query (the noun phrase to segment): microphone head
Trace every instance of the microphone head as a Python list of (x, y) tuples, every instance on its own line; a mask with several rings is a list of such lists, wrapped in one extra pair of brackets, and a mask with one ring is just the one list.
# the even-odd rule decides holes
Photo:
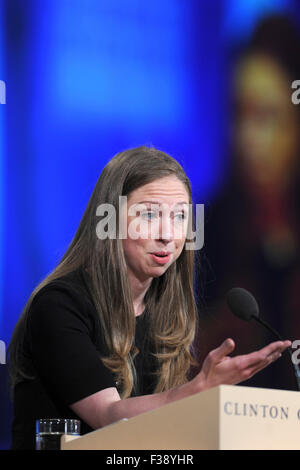
[(259, 308), (257, 303), (255, 299), (252, 294), (245, 289), (241, 288), (232, 288), (227, 294), (227, 304), (232, 313), (241, 319), (246, 321), (250, 321), (254, 317), (259, 317)]

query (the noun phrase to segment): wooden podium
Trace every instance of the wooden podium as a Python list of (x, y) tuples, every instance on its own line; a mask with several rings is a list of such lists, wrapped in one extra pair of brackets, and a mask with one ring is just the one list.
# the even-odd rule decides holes
[(193, 450), (197, 449), (216, 450), (236, 450), (241, 449), (282, 450), (286, 449), (295, 450), (300, 449), (300, 392), (222, 385), (217, 387), (131, 418), (123, 420), (79, 437), (63, 436), (61, 442), (61, 450), (148, 450)]

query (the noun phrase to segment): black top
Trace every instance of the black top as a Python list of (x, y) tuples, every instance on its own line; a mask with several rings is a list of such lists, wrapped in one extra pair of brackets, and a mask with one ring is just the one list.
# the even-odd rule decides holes
[[(93, 430), (70, 409), (70, 405), (103, 389), (117, 386), (115, 376), (101, 361), (100, 356), (106, 355), (107, 351), (98, 315), (88, 291), (82, 271), (78, 270), (50, 283), (39, 291), (34, 298), (30, 308), (24, 343), (24, 359), (28, 371), (34, 373), (36, 379), (23, 381), (17, 384), (14, 390), (14, 418), (12, 428), (12, 449), (35, 449), (35, 420), (41, 418), (72, 418), (81, 420), (81, 435)], [(155, 363), (151, 354), (147, 333), (147, 309), (136, 319), (135, 343), (140, 351), (134, 361), (137, 373), (138, 386), (131, 396), (154, 393), (155, 381), (153, 371), (155, 371)]]

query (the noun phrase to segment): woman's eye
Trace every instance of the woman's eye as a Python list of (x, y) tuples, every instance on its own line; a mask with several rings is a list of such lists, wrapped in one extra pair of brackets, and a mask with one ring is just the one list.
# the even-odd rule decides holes
[[(145, 220), (153, 220), (160, 216), (160, 214), (158, 211), (157, 213), (153, 211), (149, 211), (141, 213), (141, 217)], [(174, 214), (173, 218), (177, 221), (181, 221), (185, 220), (186, 216), (184, 212), (179, 212), (181, 213)]]
[(182, 212), (180, 213), (175, 214), (175, 216), (176, 220), (181, 221), (182, 221), (186, 218), (185, 213)]
[(142, 214), (142, 218), (146, 219), (147, 220), (153, 220), (155, 218), (156, 214), (154, 212), (150, 212), (151, 211), (143, 213)]

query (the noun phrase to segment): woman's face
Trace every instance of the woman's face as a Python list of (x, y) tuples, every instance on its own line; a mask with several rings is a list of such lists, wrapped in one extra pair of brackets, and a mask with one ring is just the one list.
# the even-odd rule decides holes
[(236, 113), (235, 140), (239, 167), (245, 177), (259, 184), (280, 186), (288, 182), (293, 173), (296, 159), (298, 154), (299, 132), (298, 111), (291, 101), (291, 83), (287, 76), (280, 66), (269, 57), (261, 55), (253, 55), (242, 61), (236, 71), (235, 80)]
[(189, 197), (186, 187), (176, 176), (168, 176), (156, 180), (133, 191), (129, 195), (127, 201), (127, 239), (123, 240), (124, 253), (130, 275), (143, 282), (162, 275), (179, 256), (183, 249), (185, 243), (188, 219)]

